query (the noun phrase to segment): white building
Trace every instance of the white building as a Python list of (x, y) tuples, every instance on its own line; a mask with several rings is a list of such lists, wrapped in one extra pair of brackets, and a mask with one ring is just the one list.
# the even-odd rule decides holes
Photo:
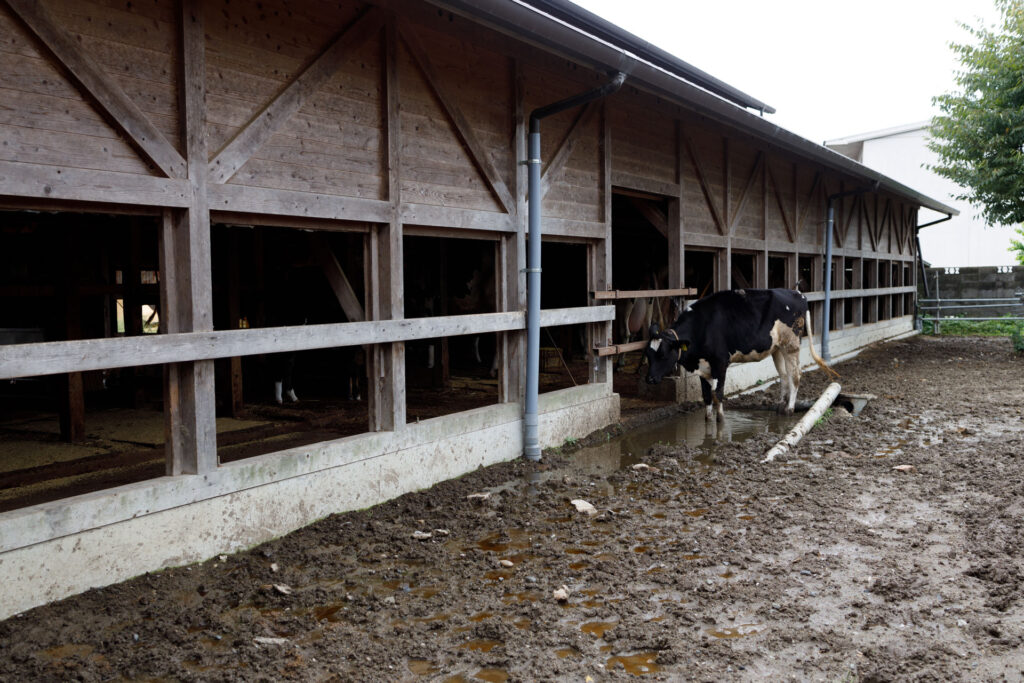
[[(826, 146), (864, 165), (958, 209), (961, 214), (948, 221), (921, 230), (920, 235), (922, 258), (934, 267), (1015, 265), (1016, 261), (1009, 249), (1014, 232), (1010, 226), (987, 226), (980, 211), (965, 201), (953, 198), (962, 191), (959, 185), (925, 168), (937, 161), (937, 155), (927, 148), (928, 121), (843, 138), (825, 141)], [(922, 225), (943, 216), (922, 207), (919, 220)]]

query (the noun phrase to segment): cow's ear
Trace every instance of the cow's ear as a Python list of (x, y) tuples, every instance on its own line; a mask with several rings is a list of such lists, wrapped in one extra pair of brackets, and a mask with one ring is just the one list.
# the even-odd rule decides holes
[(652, 323), (649, 330), (649, 338), (653, 339), (657, 337), (660, 333), (660, 329), (657, 323)]

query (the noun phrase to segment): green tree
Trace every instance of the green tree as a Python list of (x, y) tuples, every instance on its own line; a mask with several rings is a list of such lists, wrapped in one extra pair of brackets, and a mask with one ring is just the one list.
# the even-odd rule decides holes
[[(933, 101), (942, 113), (931, 120), (929, 148), (938, 155), (939, 162), (929, 168), (937, 173), (954, 181), (965, 191), (956, 197), (980, 207), (987, 223), (1009, 225), (1024, 223), (1024, 83), (1024, 0), (994, 0), (1001, 14), (1000, 26), (991, 28), (963, 26), (975, 40), (970, 44), (951, 44), (963, 68), (955, 76), (958, 90), (935, 97)], [(1024, 244), (1014, 242), (1018, 260), (1024, 258)]]
[(1015, 230), (1016, 234), (1022, 238), (1021, 240), (1015, 239), (1011, 239), (1011, 246), (1009, 251), (1014, 252), (1015, 257), (1019, 264), (1024, 265), (1024, 228), (1018, 226)]

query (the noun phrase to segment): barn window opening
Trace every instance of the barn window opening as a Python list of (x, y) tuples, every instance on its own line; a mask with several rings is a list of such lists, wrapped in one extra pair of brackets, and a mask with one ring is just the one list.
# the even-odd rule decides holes
[[(857, 258), (846, 258), (844, 268), (844, 284), (846, 289), (861, 289), (862, 285), (861, 277), (862, 273), (861, 259)], [(852, 297), (847, 300), (847, 305), (844, 317), (844, 325), (857, 326), (861, 324), (863, 301), (862, 297)]]
[[(225, 330), (325, 325), (352, 322), (365, 317), (364, 234), (359, 231), (315, 231), (276, 226), (213, 225), (211, 239), (214, 329)], [(228, 462), (369, 431), (365, 349), (359, 346), (339, 346), (307, 350), (257, 354), (218, 359), (214, 363), (218, 433), (217, 450), (219, 462)]]
[[(492, 313), (497, 311), (496, 263), (497, 243), (489, 240), (408, 235), (404, 238), (404, 314), (407, 319)], [(498, 374), (501, 370), (497, 333), (482, 333), (414, 340), (405, 344), (407, 408), (407, 420), (411, 422), (499, 403)]]
[(757, 287), (756, 266), (756, 255), (733, 251), (731, 255), (731, 275), (732, 281), (731, 285), (733, 289), (742, 289)]
[[(838, 330), (842, 329), (845, 317), (845, 299), (833, 297), (831, 301), (830, 321), (830, 330)], [(839, 257), (834, 257), (831, 262), (830, 267), (831, 267), (830, 280), (833, 291), (838, 291), (845, 288), (845, 280), (840, 278), (842, 265), (842, 259)], [(823, 279), (825, 274), (823, 270)]]
[(818, 290), (818, 286), (814, 276), (814, 256), (800, 256), (798, 259), (798, 278), (799, 290), (805, 293)]
[[(864, 259), (862, 262), (862, 287), (869, 290), (877, 288), (877, 262), (873, 259)], [(863, 300), (863, 323), (873, 323), (878, 321), (878, 296), (866, 296)]]
[(770, 255), (767, 260), (767, 267), (768, 271), (767, 284), (769, 288), (792, 288), (795, 283), (791, 281), (788, 271), (788, 259), (784, 256), (774, 256)]
[[(4, 246), (0, 251), (0, 354), (3, 345), (128, 337), (159, 333), (158, 222), (157, 217), (60, 212), (0, 211), (0, 231)], [(10, 510), (164, 475), (164, 369), (162, 365), (131, 366), (17, 378), (0, 382), (0, 438), (4, 483), (0, 488), (0, 510)]]
[[(587, 347), (587, 332), (585, 323), (546, 326), (540, 329), (539, 388), (540, 393), (587, 384), (589, 380), (589, 351)], [(587, 284), (587, 248), (585, 244), (561, 242), (546, 240), (542, 242), (542, 264), (546, 264), (542, 273), (541, 296), (541, 310), (583, 307), (588, 305), (589, 295)]]
[(684, 287), (693, 288), (697, 290), (696, 298), (703, 298), (715, 292), (717, 253), (713, 251), (690, 249), (686, 249), (684, 256)]
[(668, 287), (668, 202), (664, 198), (638, 193), (619, 191), (612, 195), (612, 255), (613, 271), (610, 278), (610, 287), (619, 290), (636, 290), (663, 289)]

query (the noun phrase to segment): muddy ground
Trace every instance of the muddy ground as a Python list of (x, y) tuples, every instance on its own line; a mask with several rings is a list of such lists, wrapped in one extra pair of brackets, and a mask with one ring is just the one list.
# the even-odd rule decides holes
[[(839, 409), (813, 430), (793, 454), (768, 465), (758, 461), (778, 436), (764, 434), (716, 448), (712, 456), (684, 444), (661, 444), (631, 458), (650, 467), (596, 472), (573, 466), (574, 453), (549, 453), (540, 467), (518, 462), (496, 466), (362, 512), (333, 516), (284, 538), (200, 565), (159, 572), (43, 607), (0, 623), (0, 680), (303, 680), (386, 681), (622, 680), (635, 675), (654, 680), (1022, 680), (1024, 668), (1024, 359), (1014, 356), (1006, 339), (917, 337), (877, 347), (839, 366), (844, 391), (876, 395), (856, 418)], [(804, 376), (801, 397), (815, 397), (827, 381), (816, 371)], [(726, 411), (764, 403), (764, 394), (730, 399)], [(592, 502), (598, 514), (576, 512), (572, 499)], [(569, 599), (560, 603), (552, 593), (564, 585)], [(484, 501), (468, 496), (491, 491)]]

